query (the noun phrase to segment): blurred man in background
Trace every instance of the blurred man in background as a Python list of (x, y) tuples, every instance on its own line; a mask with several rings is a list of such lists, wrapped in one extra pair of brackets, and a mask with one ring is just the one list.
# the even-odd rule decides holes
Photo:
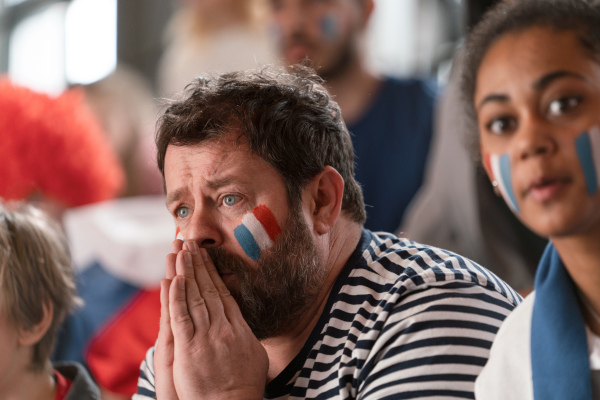
[(308, 59), (309, 63), (326, 82), (326, 86), (340, 106), (344, 120), (353, 136), (356, 158), (356, 177), (363, 189), (367, 212), (366, 229), (392, 231), (399, 226), (406, 207), (421, 184), (432, 132), (435, 89), (430, 83), (416, 79), (404, 80), (376, 76), (366, 68), (360, 44), (374, 6), (373, 0), (329, 0), (319, 1), (293, 0), (270, 0), (273, 16), (274, 30), (282, 56), (287, 64), (296, 64)]

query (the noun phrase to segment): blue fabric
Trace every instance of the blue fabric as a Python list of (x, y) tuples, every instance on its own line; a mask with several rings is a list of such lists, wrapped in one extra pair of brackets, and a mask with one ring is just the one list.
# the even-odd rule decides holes
[(56, 361), (66, 360), (79, 362), (85, 365), (84, 354), (90, 342), (101, 330), (121, 309), (127, 305), (140, 289), (122, 281), (105, 270), (97, 261), (76, 277), (77, 281), (78, 294), (84, 302), (84, 306), (68, 317), (61, 327), (57, 339), (57, 344), (52, 359)]
[(394, 232), (399, 226), (405, 210), (422, 183), (428, 153), (432, 134), (436, 88), (432, 82), (417, 80), (401, 80), (389, 78), (383, 82), (370, 107), (362, 118), (347, 127), (351, 133), (356, 157), (356, 178), (363, 188), (365, 202), (367, 206), (367, 220), (365, 227), (370, 230)]
[(550, 243), (547, 247), (538, 267), (535, 282), (535, 300), (532, 314), (531, 337), (531, 357), (534, 398), (538, 400), (567, 399), (591, 399), (591, 380), (587, 341), (584, 322), (578, 303), (576, 288), (564, 266), (554, 246)]
[(588, 133), (585, 132), (576, 138), (575, 142), (577, 154), (580, 160), (584, 174), (589, 195), (592, 195), (597, 191), (597, 180), (592, 151), (591, 141)]

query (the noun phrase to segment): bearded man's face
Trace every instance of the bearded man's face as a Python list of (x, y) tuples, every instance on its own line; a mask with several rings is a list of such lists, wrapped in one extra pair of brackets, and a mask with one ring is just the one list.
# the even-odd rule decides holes
[(236, 254), (231, 254), (220, 248), (207, 248), (208, 252), (218, 271), (227, 271), (237, 278), (237, 288), (230, 289), (241, 310), (243, 316), (255, 335), (260, 340), (276, 336), (290, 329), (295, 321), (312, 302), (318, 293), (323, 277), (323, 270), (319, 264), (315, 243), (298, 207), (294, 207), (281, 233), (270, 249), (263, 254), (256, 264), (252, 265)]

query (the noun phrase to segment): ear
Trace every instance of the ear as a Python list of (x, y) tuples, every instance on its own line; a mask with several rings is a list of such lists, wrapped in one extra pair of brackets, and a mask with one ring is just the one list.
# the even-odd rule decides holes
[(334, 225), (338, 218), (341, 211), (344, 188), (344, 181), (340, 174), (332, 166), (326, 166), (323, 171), (313, 178), (306, 187), (311, 203), (311, 216), (315, 233), (322, 235), (328, 233)]
[(53, 306), (51, 302), (45, 301), (43, 305), (43, 316), (39, 322), (29, 329), (24, 327), (19, 328), (19, 337), (18, 341), (21, 346), (27, 347), (31, 347), (38, 343), (41, 340), (48, 330), (52, 322), (53, 318)]

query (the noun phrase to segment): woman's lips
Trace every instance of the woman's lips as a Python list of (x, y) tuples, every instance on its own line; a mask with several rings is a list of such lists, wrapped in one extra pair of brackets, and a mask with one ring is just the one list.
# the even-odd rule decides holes
[(535, 179), (526, 191), (526, 195), (528, 195), (537, 201), (542, 202), (546, 202), (554, 198), (563, 190), (566, 185), (570, 183), (570, 180), (566, 178), (551, 177), (544, 177), (546, 178)]

